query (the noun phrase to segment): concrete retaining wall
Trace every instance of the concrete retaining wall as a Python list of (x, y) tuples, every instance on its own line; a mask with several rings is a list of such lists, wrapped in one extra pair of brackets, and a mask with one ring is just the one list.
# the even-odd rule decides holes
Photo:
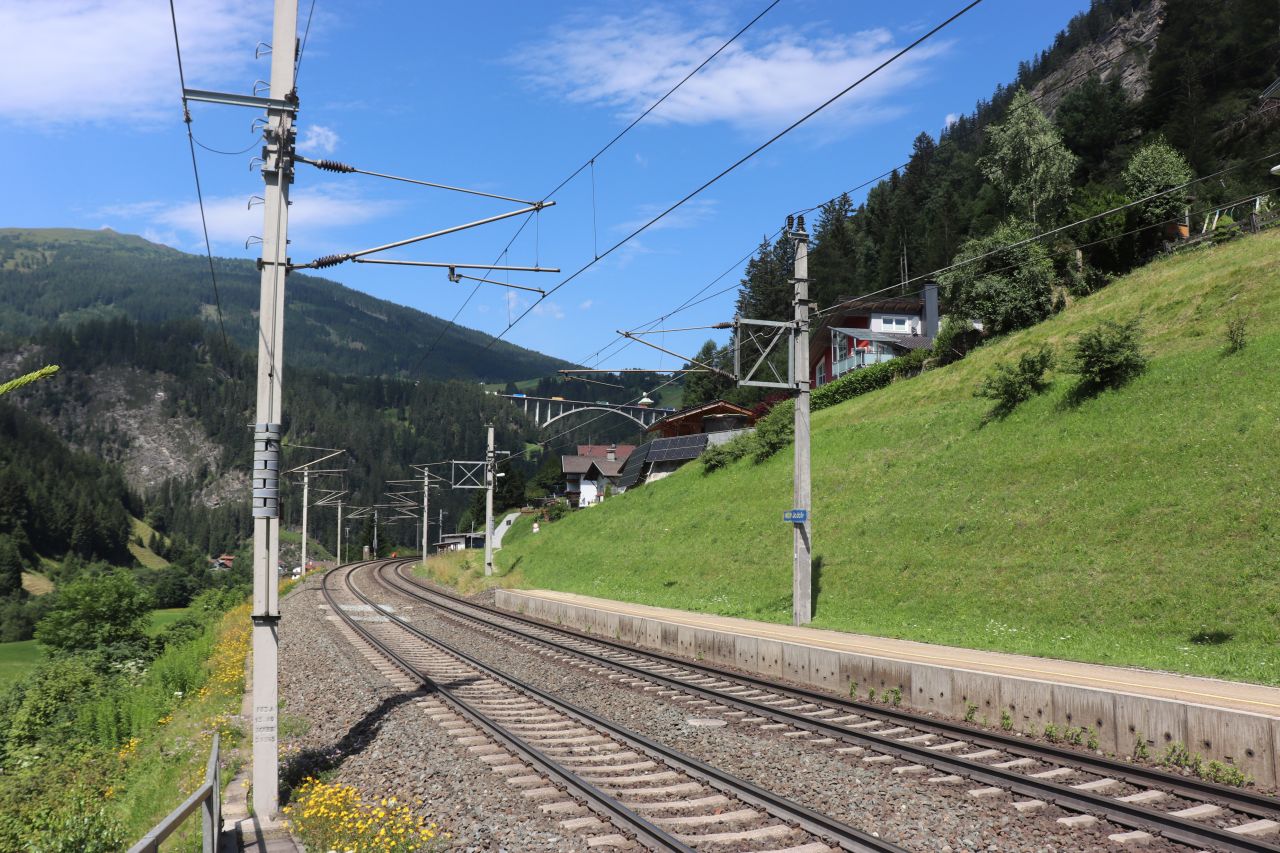
[(1280, 770), (1280, 718), (1185, 702), (1032, 679), (871, 656), (684, 625), (529, 596), (518, 591), (497, 589), (497, 607), (605, 637), (715, 665), (728, 665), (759, 675), (784, 678), (797, 684), (847, 695), (854, 684), (861, 699), (873, 688), (878, 696), (900, 689), (902, 706), (963, 719), (972, 704), (974, 720), (998, 726), (1005, 710), (1012, 718), (1015, 731), (1043, 731), (1045, 726), (1093, 728), (1101, 750), (1124, 756), (1132, 755), (1140, 735), (1153, 758), (1175, 741), (1208, 758), (1231, 761), (1263, 787), (1275, 786)]

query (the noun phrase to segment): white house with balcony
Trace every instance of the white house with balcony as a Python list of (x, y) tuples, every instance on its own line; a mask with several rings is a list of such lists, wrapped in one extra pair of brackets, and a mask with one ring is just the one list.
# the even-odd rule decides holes
[(926, 284), (919, 297), (884, 297), (854, 298), (843, 302), (827, 314), (813, 330), (810, 345), (810, 377), (813, 387), (818, 387), (852, 371), (893, 359), (915, 349), (931, 346), (938, 329), (937, 287), (931, 282)]

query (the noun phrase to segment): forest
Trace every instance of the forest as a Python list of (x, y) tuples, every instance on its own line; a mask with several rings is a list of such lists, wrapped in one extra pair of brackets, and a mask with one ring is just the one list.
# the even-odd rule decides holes
[[(1226, 0), (1209, 4), (1180, 0), (1167, 0), (1158, 37), (1127, 45), (1118, 59), (1146, 55), (1146, 93), (1132, 99), (1107, 65), (1069, 77), (1061, 72), (1078, 49), (1106, 37), (1118, 21), (1150, 5), (1150, 0), (1096, 0), (1088, 11), (1075, 16), (1047, 50), (1020, 66), (1011, 85), (1002, 86), (938, 135), (918, 134), (907, 161), (875, 183), (860, 204), (843, 192), (809, 213), (811, 299), (818, 310), (867, 293), (917, 293), (923, 280), (934, 277), (941, 285), (944, 312), (963, 312), (998, 333), (1037, 322), (1066, 299), (1086, 294), (1162, 251), (1166, 225), (1189, 222), (1197, 228), (1214, 209), (1276, 189), (1267, 154), (1280, 148), (1280, 110), (1258, 96), (1280, 73), (1275, 57), (1280, 8), (1262, 0)], [(744, 271), (736, 307), (740, 316), (765, 319), (791, 317), (793, 249), (786, 238), (765, 236)], [(1161, 200), (1090, 220), (1015, 253), (946, 273), (949, 266), (1049, 230), (1095, 216), (1197, 178), (1208, 178)], [(759, 402), (764, 395), (705, 376), (690, 379), (686, 404), (725, 395), (741, 402)], [(709, 342), (697, 359), (728, 364), (729, 350)]]

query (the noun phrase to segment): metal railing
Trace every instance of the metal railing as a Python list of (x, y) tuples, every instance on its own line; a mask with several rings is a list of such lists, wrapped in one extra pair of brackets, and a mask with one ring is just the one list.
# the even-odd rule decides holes
[(202, 853), (217, 853), (222, 820), (221, 773), (219, 762), (220, 735), (215, 733), (203, 783), (180, 805), (171, 812), (156, 825), (139, 841), (129, 849), (128, 853), (157, 853), (160, 843), (174, 833), (197, 808), (202, 809)]
[(896, 357), (896, 354), (888, 353), (860, 352), (833, 363), (832, 380), (841, 376), (853, 370), (862, 368), (870, 365), (889, 361)]

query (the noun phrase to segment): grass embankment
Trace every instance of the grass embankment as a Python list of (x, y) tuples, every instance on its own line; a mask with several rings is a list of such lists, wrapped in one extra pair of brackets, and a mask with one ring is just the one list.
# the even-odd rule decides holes
[[(50, 659), (1, 700), (4, 772), (0, 777), (0, 849), (70, 849), (100, 851), (120, 849), (135, 841), (201, 783), (214, 732), (223, 734), (224, 758), (243, 735), (229, 720), (239, 711), (250, 632), (247, 603), (213, 620), (186, 640), (170, 644), (144, 671), (107, 677), (76, 658)], [(187, 822), (165, 849), (199, 849), (199, 819)], [(235, 766), (224, 771), (224, 780), (233, 777)]]
[[(1280, 543), (1280, 444), (1277, 440), (1280, 393), (1274, 367), (1280, 360), (1280, 234), (1270, 234), (1148, 265), (1030, 330), (989, 343), (960, 362), (813, 414), (813, 470), (816, 626), (971, 647), (1280, 683), (1280, 576), (1274, 556)], [(512, 536), (497, 559), (520, 572), (510, 583), (785, 623), (790, 613), (791, 528), (781, 520), (791, 501), (792, 453), (789, 447), (760, 465), (746, 459), (708, 476), (694, 463), (671, 476), (544, 527), (539, 535)], [(1047, 342), (1061, 355), (1078, 334), (1105, 320), (1141, 317), (1150, 369), (1127, 387), (1073, 402), (1074, 375), (1058, 371), (1048, 392), (1025, 403), (1006, 419), (983, 423), (991, 404), (972, 392), (993, 366)], [(1225, 320), (1237, 311), (1248, 318), (1249, 341), (1243, 352), (1225, 355)]]

